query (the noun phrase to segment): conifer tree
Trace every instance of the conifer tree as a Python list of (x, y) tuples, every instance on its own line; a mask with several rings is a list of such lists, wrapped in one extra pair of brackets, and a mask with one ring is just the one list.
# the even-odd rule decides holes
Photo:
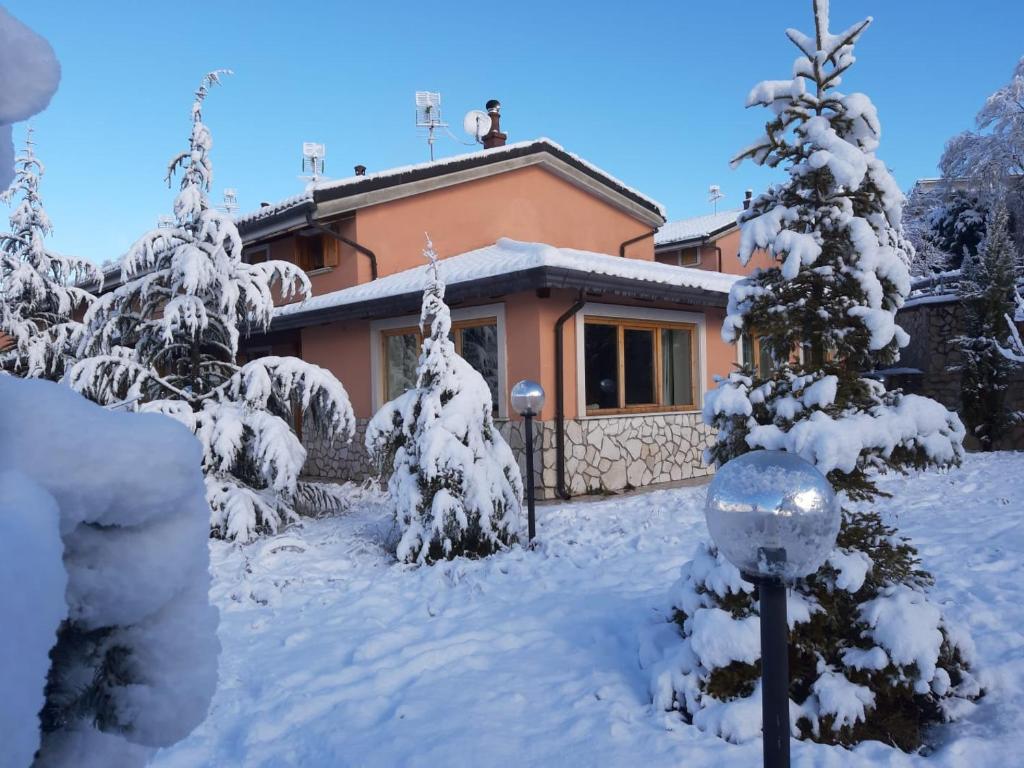
[(450, 336), (452, 316), (444, 300), (445, 287), (438, 274), (437, 257), (428, 238), (424, 254), (428, 261), (428, 278), (423, 297), (420, 325), (425, 340), (418, 364), (416, 386), (385, 405), (373, 418), (366, 431), (367, 452), (382, 466), (390, 464), (389, 495), (401, 535), (396, 554), (401, 561), (423, 563), (460, 556), (485, 556), (517, 542), (523, 495), (522, 481), (515, 458), (493, 423), (491, 391), (482, 376), (457, 354)]
[(308, 277), (294, 264), (273, 260), (249, 265), (242, 260), (242, 242), (233, 218), (209, 205), (208, 194), (212, 178), (210, 131), (202, 121), (202, 107), (209, 90), (227, 71), (221, 70), (206, 74), (194, 97), (189, 148), (171, 160), (166, 177), (169, 184), (176, 171), (181, 173), (180, 189), (174, 201), (174, 225), (147, 232), (122, 260), (122, 285), (98, 298), (85, 317), (84, 359), (71, 370), (70, 385), (102, 404), (133, 399), (142, 411), (159, 411), (183, 421), (202, 441), (213, 535), (245, 541), (260, 533), (275, 532), (282, 524), (295, 518), (295, 499), (305, 491), (298, 478), (307, 455), (292, 425), (295, 411), (301, 411), (305, 423), (339, 439), (351, 437), (355, 420), (342, 383), (326, 370), (295, 358), (269, 356), (238, 364), (239, 338), (244, 334), (268, 329), (273, 313), (275, 284), (286, 299), (297, 293), (309, 295)]
[(992, 450), (1008, 428), (1020, 420), (1019, 415), (1006, 409), (1006, 398), (1011, 376), (1019, 364), (1002, 353), (1001, 344), (1005, 337), (1005, 317), (1014, 313), (1016, 283), (1020, 276), (1020, 261), (1009, 232), (1007, 208), (999, 202), (991, 213), (986, 240), (976, 254), (964, 256), (958, 293), (964, 317), (964, 334), (956, 339), (962, 361), (954, 368), (961, 373), (961, 395), (964, 419), (983, 450)]
[(46, 246), (45, 239), (53, 231), (39, 189), (45, 167), (35, 154), (32, 132), (29, 128), (24, 149), (17, 156), (14, 182), (0, 197), (13, 206), (9, 232), (0, 234), (0, 332), (7, 337), (8, 348), (0, 353), (0, 370), (19, 376), (57, 380), (63, 375), (68, 354), (73, 351), (73, 340), (82, 327), (73, 318), (75, 311), (84, 310), (94, 297), (80, 285), (84, 282), (100, 284), (102, 275), (96, 266), (82, 259), (60, 255)]
[[(900, 226), (903, 197), (882, 161), (875, 156), (880, 130), (876, 109), (865, 94), (844, 95), (835, 90), (854, 60), (853, 47), (870, 22), (869, 18), (836, 35), (829, 32), (828, 0), (814, 0), (815, 32), (811, 37), (791, 28), (786, 34), (800, 51), (791, 80), (762, 82), (751, 91), (747, 106), (766, 106), (774, 113), (762, 138), (735, 159), (785, 169), (790, 179), (759, 196), (741, 217), (741, 259), (745, 264), (755, 249), (766, 248), (781, 263), (735, 283), (722, 336), (733, 342), (743, 330), (759, 335), (777, 364), (761, 378), (749, 364), (723, 381), (706, 397), (704, 417), (719, 432), (708, 458), (719, 465), (749, 450), (774, 449), (795, 452), (817, 466), (835, 486), (846, 506), (837, 546), (823, 568), (791, 589), (791, 696), (800, 737), (844, 745), (875, 738), (911, 751), (921, 745), (926, 724), (957, 715), (980, 690), (967, 668), (970, 646), (925, 595), (931, 577), (921, 569), (915, 550), (866, 503), (877, 497), (876, 471), (957, 464), (962, 456), (963, 427), (956, 415), (929, 399), (890, 391), (862, 373), (892, 364), (909, 338), (895, 323), (895, 314), (909, 291), (907, 248)], [(700, 727), (733, 740), (749, 739), (761, 729), (745, 727), (760, 717), (756, 590), (710, 545), (701, 545), (672, 591), (672, 609), (683, 639), (654, 671), (654, 700)]]

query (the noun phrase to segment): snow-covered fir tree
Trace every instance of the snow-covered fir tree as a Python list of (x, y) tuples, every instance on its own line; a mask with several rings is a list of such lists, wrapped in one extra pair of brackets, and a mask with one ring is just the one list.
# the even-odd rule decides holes
[(948, 141), (939, 165), (944, 176), (951, 180), (968, 180), (982, 195), (1002, 197), (1011, 215), (1011, 233), (1018, 247), (1024, 247), (1024, 57), (1017, 62), (1009, 82), (989, 96), (975, 117), (975, 130), (964, 131)]
[(903, 208), (902, 225), (906, 239), (912, 247), (912, 254), (910, 268), (912, 275), (916, 277), (926, 277), (949, 270), (950, 254), (942, 250), (932, 240), (932, 218), (935, 212), (942, 204), (943, 190), (920, 184), (916, 184), (911, 191)]
[(461, 556), (482, 557), (517, 542), (523, 498), (522, 481), (515, 458), (493, 423), (491, 391), (483, 377), (457, 354), (450, 336), (452, 316), (444, 300), (445, 287), (438, 274), (437, 258), (429, 239), (424, 254), (428, 261), (428, 279), (423, 298), (420, 325), (424, 338), (416, 373), (416, 386), (383, 406), (367, 426), (366, 448), (382, 468), (391, 470), (388, 486), (390, 500), (401, 535), (396, 554), (401, 561), (424, 563)]
[(1000, 201), (992, 211), (986, 239), (978, 252), (964, 257), (958, 289), (958, 294), (964, 317), (964, 334), (956, 339), (961, 361), (954, 368), (961, 373), (961, 398), (965, 422), (983, 450), (993, 450), (1000, 439), (1011, 426), (1020, 421), (1020, 415), (1007, 409), (1006, 397), (1012, 374), (1020, 365), (1002, 352), (1006, 334), (1006, 317), (1014, 313), (1017, 280), (1021, 277), (1020, 259), (1009, 233), (1007, 208)]
[(53, 231), (39, 190), (45, 168), (35, 153), (31, 129), (29, 129), (24, 148), (16, 158), (14, 182), (0, 197), (12, 207), (9, 232), (0, 234), (0, 332), (7, 337), (8, 348), (0, 353), (0, 370), (20, 376), (58, 380), (62, 375), (81, 325), (73, 319), (74, 313), (87, 307), (94, 297), (80, 285), (86, 283), (100, 284), (102, 276), (96, 266), (85, 260), (62, 255), (48, 248), (44, 239)]
[(208, 194), (212, 178), (210, 131), (202, 121), (202, 106), (210, 88), (219, 82), (224, 70), (207, 74), (195, 94), (188, 150), (171, 159), (166, 180), (181, 172), (180, 189), (173, 203), (174, 225), (147, 232), (122, 259), (122, 285), (99, 297), (85, 316), (84, 358), (70, 372), (70, 385), (101, 403), (134, 399), (139, 410), (162, 412), (182, 421), (202, 442), (213, 535), (245, 541), (260, 533), (273, 532), (296, 515), (294, 501), (306, 491), (298, 479), (307, 455), (292, 425), (296, 411), (301, 412), (304, 423), (338, 439), (349, 439), (354, 429), (354, 415), (342, 384), (326, 370), (293, 357), (264, 357), (238, 364), (239, 336), (268, 328), (273, 314), (275, 285), (285, 298), (311, 290), (308, 279), (296, 265), (275, 260), (250, 265), (242, 260), (242, 243), (233, 218), (209, 205)]
[[(793, 586), (789, 602), (793, 720), (801, 738), (846, 745), (873, 738), (911, 750), (921, 745), (925, 725), (958, 715), (980, 691), (969, 671), (970, 644), (926, 597), (931, 577), (921, 569), (915, 550), (866, 503), (878, 494), (872, 474), (881, 470), (950, 465), (960, 462), (964, 429), (957, 416), (930, 399), (890, 391), (862, 373), (891, 364), (908, 339), (894, 319), (909, 289), (906, 244), (900, 228), (903, 197), (882, 161), (875, 156), (881, 130), (875, 108), (865, 94), (845, 95), (835, 90), (854, 60), (853, 46), (871, 21), (862, 21), (838, 34), (830, 33), (827, 0), (814, 0), (815, 34), (786, 31), (800, 52), (790, 80), (762, 82), (751, 91), (747, 106), (764, 105), (774, 112), (763, 137), (736, 158), (787, 170), (789, 180), (759, 196), (741, 217), (741, 260), (745, 263), (756, 248), (766, 248), (781, 263), (735, 283), (723, 335), (732, 342), (744, 331), (758, 335), (777, 363), (762, 379), (749, 364), (723, 381), (706, 398), (704, 417), (719, 432), (708, 458), (719, 465), (749, 450), (779, 449), (797, 453), (825, 473), (844, 500), (843, 522), (836, 549), (819, 572)], [(672, 612), (683, 638), (654, 671), (655, 702), (701, 727), (735, 741), (752, 738), (760, 732), (758, 609), (754, 587), (710, 545), (701, 545), (672, 591)]]

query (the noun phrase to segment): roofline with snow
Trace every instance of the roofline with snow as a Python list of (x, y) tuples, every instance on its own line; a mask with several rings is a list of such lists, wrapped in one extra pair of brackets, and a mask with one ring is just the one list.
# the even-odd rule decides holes
[(654, 228), (662, 226), (666, 221), (663, 206), (547, 139), (539, 139), (456, 157), (319, 185), (307, 193), (271, 206), (274, 211), (262, 216), (259, 210), (239, 218), (238, 226), (245, 242), (254, 242), (306, 227), (306, 214), (312, 211), (315, 219), (325, 219), (366, 207), (534, 165), (543, 166), (565, 180), (592, 193)]
[[(563, 267), (539, 266), (520, 271), (448, 284), (445, 290), (446, 302), (453, 304), (545, 288), (582, 290), (593, 296), (609, 294), (626, 298), (674, 303), (688, 306), (727, 307), (728, 293), (701, 288), (678, 286), (657, 282), (602, 274)], [(347, 320), (372, 320), (417, 312), (421, 306), (423, 294), (421, 290), (339, 305), (275, 315), (268, 333)]]
[(655, 241), (655, 251), (662, 249), (701, 244), (711, 239), (725, 235), (739, 229), (739, 222), (733, 222), (708, 232), (704, 234), (670, 240)]

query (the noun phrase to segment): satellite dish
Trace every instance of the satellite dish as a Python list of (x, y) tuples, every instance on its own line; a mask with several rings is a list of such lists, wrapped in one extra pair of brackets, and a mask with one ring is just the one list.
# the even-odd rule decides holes
[(464, 129), (466, 133), (474, 137), (478, 142), (482, 142), (483, 138), (491, 129), (491, 117), (486, 112), (479, 110), (472, 110), (467, 112), (464, 118)]

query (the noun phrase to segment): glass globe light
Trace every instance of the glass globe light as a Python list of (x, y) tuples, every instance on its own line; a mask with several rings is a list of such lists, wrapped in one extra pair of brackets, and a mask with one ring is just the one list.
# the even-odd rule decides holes
[(540, 415), (545, 399), (545, 393), (541, 385), (535, 381), (527, 379), (518, 382), (514, 385), (511, 394), (511, 401), (513, 409), (521, 415), (535, 417)]
[(788, 581), (811, 574), (822, 565), (835, 545), (841, 519), (841, 511), (830, 483), (815, 467), (793, 453), (760, 450), (747, 453), (728, 462), (719, 469), (709, 487), (705, 507), (708, 529), (719, 551), (747, 577), (773, 577)]

